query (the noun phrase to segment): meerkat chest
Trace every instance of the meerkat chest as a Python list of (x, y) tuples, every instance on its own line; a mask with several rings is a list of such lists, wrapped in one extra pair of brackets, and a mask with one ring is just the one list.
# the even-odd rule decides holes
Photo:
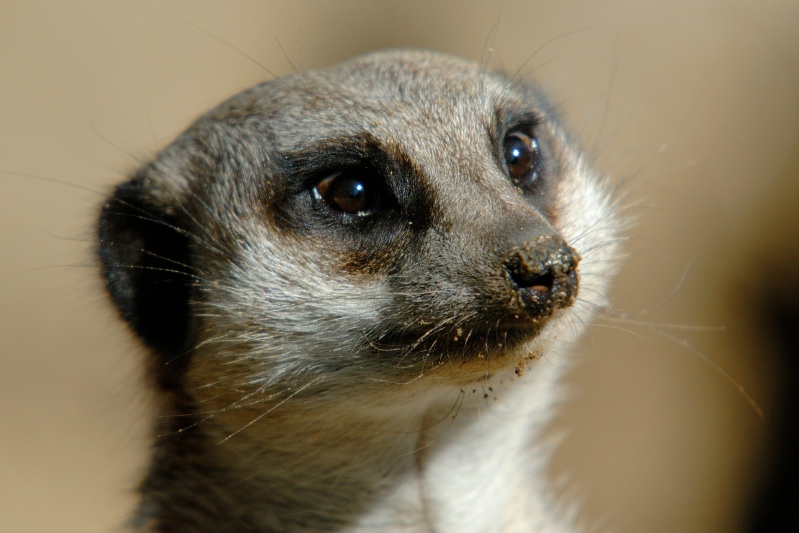
[[(563, 368), (551, 366), (522, 379), (511, 373), (487, 383), (479, 382), (463, 388), (457, 404), (448, 409), (438, 409), (426, 419), (427, 427), (420, 431), (409, 463), (410, 473), (397, 479), (386, 495), (366, 513), (353, 531), (371, 531), (502, 532), (561, 531), (548, 495), (549, 489), (540, 481), (549, 449), (536, 443), (536, 437), (549, 418), (548, 414), (558, 392), (545, 383)], [(532, 362), (536, 369), (542, 365)]]

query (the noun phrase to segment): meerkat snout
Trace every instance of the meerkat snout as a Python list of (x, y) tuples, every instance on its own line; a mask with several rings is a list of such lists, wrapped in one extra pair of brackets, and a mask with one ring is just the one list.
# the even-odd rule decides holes
[(537, 320), (545, 318), (558, 308), (564, 308), (573, 304), (577, 296), (578, 284), (577, 266), (580, 255), (556, 236), (543, 236), (514, 250), (504, 264), (510, 278), (518, 293), (521, 306), (530, 318)]

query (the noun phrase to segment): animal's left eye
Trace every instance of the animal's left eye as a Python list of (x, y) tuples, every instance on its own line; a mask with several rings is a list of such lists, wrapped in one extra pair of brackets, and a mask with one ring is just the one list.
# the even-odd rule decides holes
[(511, 178), (516, 186), (524, 187), (534, 184), (540, 178), (540, 152), (537, 140), (521, 131), (515, 130), (506, 135), (503, 148), (506, 167)]
[(379, 209), (380, 194), (373, 180), (350, 171), (342, 171), (331, 175), (323, 179), (316, 184), (312, 191), (314, 198), (324, 201), (330, 208), (350, 215), (365, 216), (376, 213)]

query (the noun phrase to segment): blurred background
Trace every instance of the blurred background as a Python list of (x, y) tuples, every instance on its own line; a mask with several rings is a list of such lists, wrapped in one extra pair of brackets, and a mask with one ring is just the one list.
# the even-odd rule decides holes
[(799, 2), (718, 0), (651, 2), (631, 0), (565, 1), (207, 1), (65, 2), (4, 0), (0, 6), (0, 469), (0, 530), (11, 532), (117, 532), (133, 502), (132, 490), (146, 454), (145, 396), (138, 385), (139, 348), (116, 319), (101, 290), (92, 256), (92, 224), (104, 192), (167, 144), (199, 114), (235, 92), (278, 74), (326, 65), (378, 47), (427, 47), (470, 58), (542, 85), (595, 166), (619, 184), (635, 224), (628, 233), (629, 257), (613, 288), (614, 311), (595, 325), (574, 353), (576, 363), (568, 381), (572, 393), (552, 431), (564, 436), (550, 473), (563, 495), (581, 501), (584, 524), (622, 533), (796, 531), (796, 381), (797, 329), (799, 325), (799, 207)]

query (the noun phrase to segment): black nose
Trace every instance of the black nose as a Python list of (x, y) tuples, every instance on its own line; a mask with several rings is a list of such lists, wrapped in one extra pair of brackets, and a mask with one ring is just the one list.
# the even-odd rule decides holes
[(556, 236), (543, 236), (520, 247), (514, 248), (504, 265), (512, 284), (517, 292), (520, 305), (526, 314), (533, 319), (547, 318), (556, 309), (570, 306), (575, 300), (578, 287), (578, 277), (576, 268), (580, 258), (578, 253)]

